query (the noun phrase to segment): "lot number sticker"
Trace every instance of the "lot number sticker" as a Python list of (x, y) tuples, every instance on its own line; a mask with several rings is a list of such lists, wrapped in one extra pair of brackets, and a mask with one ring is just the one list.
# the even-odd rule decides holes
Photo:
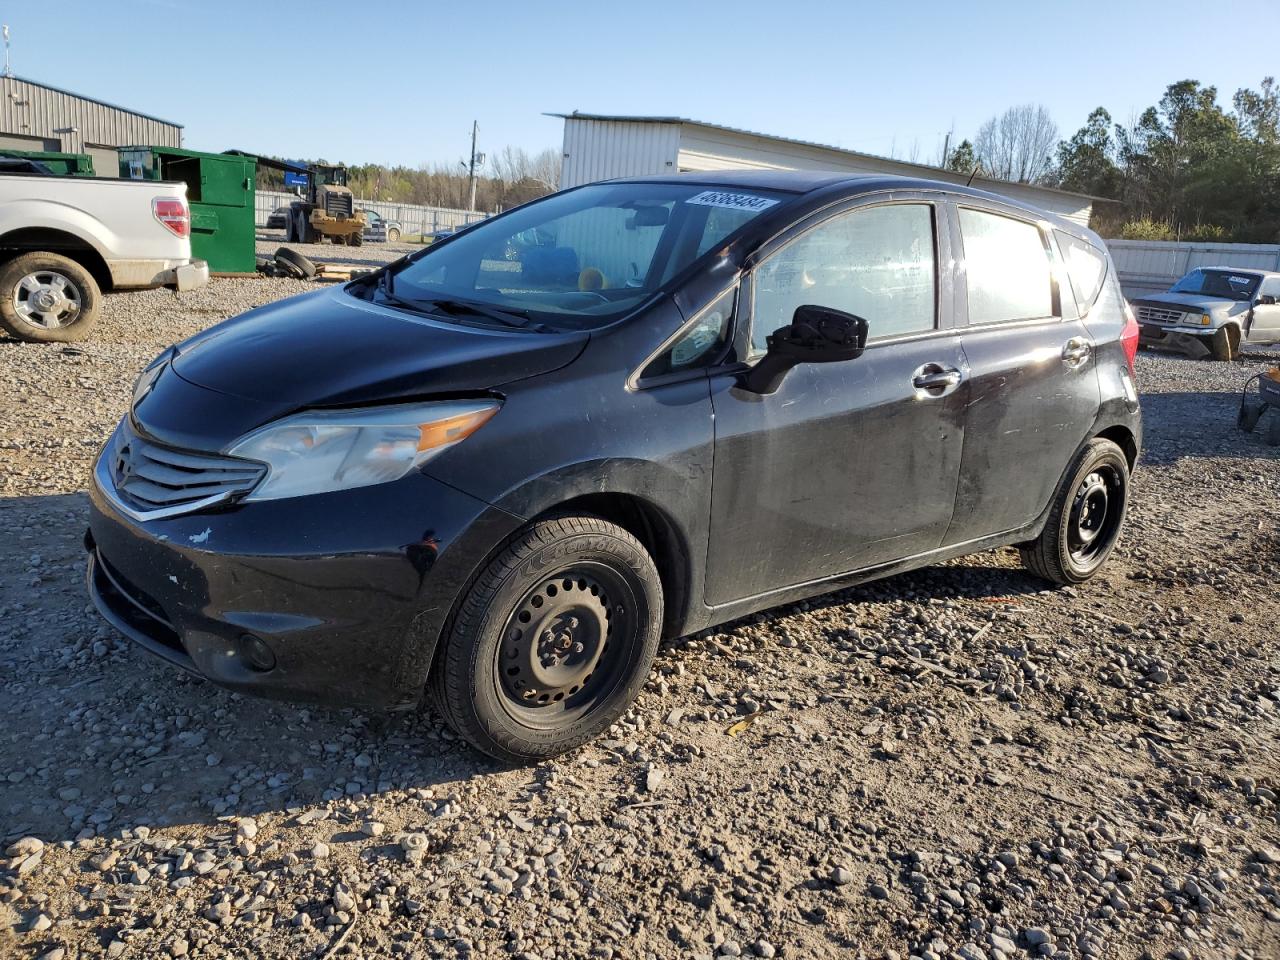
[(759, 212), (777, 204), (777, 200), (746, 194), (717, 191), (705, 191), (686, 200), (687, 204), (701, 205)]

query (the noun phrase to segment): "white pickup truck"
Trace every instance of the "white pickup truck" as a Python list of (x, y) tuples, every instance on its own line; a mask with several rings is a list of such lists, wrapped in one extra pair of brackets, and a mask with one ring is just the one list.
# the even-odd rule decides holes
[(206, 262), (191, 259), (190, 216), (184, 183), (122, 179), (0, 174), (0, 330), (21, 339), (42, 342), (63, 342), (83, 339), (97, 319), (102, 291), (165, 286), (187, 291), (209, 282)]

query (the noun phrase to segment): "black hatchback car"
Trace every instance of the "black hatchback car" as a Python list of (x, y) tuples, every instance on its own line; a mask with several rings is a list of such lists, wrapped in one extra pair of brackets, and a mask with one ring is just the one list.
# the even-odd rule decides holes
[(974, 551), (1015, 543), (1033, 573), (1063, 585), (1092, 577), (1118, 540), (1142, 427), (1132, 365), (1138, 336), (1104, 245), (1090, 230), (981, 191), (920, 180), (767, 172), (612, 181), (569, 190), (509, 211), (353, 283), (260, 307), (167, 350), (138, 379), (131, 411), (107, 443), (94, 469), (88, 587), (101, 614), (150, 651), (235, 690), (379, 708), (417, 705), (427, 689), (451, 727), (481, 750), (510, 762), (567, 751), (610, 726), (638, 694), (659, 643), (759, 610)]

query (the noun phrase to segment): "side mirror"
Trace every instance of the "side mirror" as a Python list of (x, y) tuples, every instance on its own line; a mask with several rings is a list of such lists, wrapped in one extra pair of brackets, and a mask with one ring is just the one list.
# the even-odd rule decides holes
[(763, 395), (774, 393), (789, 370), (799, 363), (833, 362), (854, 359), (863, 354), (868, 336), (868, 321), (858, 316), (835, 309), (814, 305), (802, 305), (796, 309), (791, 324), (776, 331), (767, 337), (767, 351), (764, 357), (741, 378), (742, 386), (750, 392)]
[(1259, 305), (1276, 305), (1277, 299), (1275, 295), (1264, 294), (1259, 297)]

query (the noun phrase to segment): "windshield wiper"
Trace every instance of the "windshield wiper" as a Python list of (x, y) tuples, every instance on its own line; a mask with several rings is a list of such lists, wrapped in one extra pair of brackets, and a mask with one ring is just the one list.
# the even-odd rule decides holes
[(438, 309), (454, 315), (467, 314), (486, 317), (508, 326), (540, 332), (550, 332), (550, 328), (532, 319), (527, 311), (517, 309), (499, 308), (473, 301), (450, 298), (432, 298), (415, 302), (421, 307), (428, 309)]

